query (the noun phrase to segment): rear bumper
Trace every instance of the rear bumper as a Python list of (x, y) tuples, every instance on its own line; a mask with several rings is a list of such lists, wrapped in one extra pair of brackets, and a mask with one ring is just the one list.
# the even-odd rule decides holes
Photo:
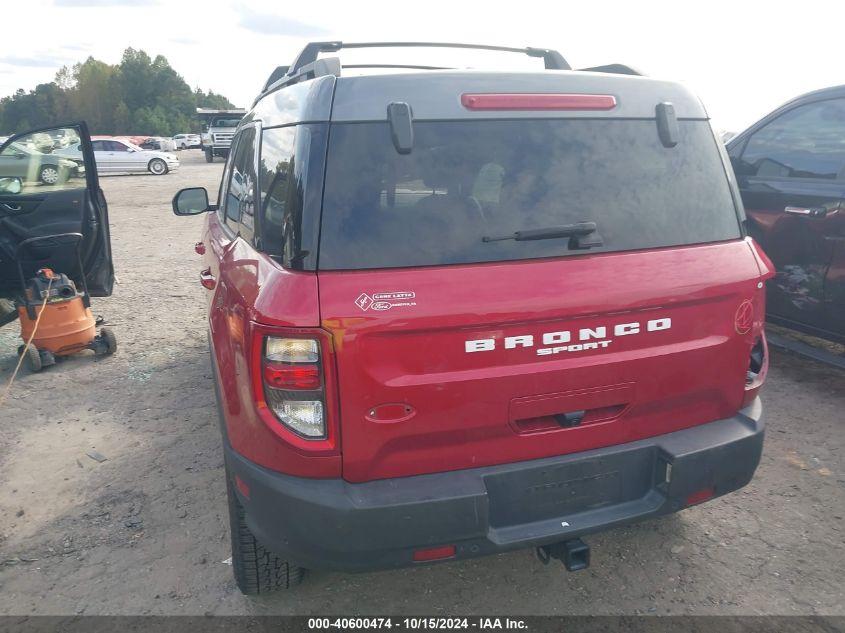
[(249, 499), (237, 492), (245, 508), (248, 525), (261, 543), (289, 560), (308, 568), (356, 571), (411, 565), (415, 549), (455, 544), (458, 559), (557, 542), (685, 508), (691, 495), (720, 496), (748, 484), (761, 457), (764, 433), (760, 399), (732, 417), (645, 440), (563, 456), (495, 466), (355, 484), (339, 480), (302, 479), (272, 472), (244, 459), (227, 446), (226, 457), (229, 474), (238, 476), (249, 488)]

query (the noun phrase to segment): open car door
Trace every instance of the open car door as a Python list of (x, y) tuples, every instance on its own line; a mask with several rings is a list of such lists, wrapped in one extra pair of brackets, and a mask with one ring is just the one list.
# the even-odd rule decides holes
[(81, 289), (81, 276), (75, 251), (78, 240), (56, 239), (37, 242), (18, 253), (20, 243), (33, 237), (72, 233), (82, 234), (83, 238), (79, 246), (89, 293), (93, 296), (109, 296), (112, 291), (114, 277), (106, 200), (99, 185), (93, 150), (87, 126), (82, 122), (34, 130), (11, 137), (0, 146), (0, 298), (14, 299), (22, 291), (16, 262), (21, 261), (25, 278), (29, 280), (37, 269), (47, 267), (71, 277)]

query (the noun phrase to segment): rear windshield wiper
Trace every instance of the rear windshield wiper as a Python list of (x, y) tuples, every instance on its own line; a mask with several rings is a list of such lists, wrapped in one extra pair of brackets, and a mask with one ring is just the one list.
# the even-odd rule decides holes
[(509, 235), (501, 236), (485, 236), (481, 239), (484, 243), (509, 240), (520, 241), (530, 241), (561, 238), (570, 238), (569, 249), (587, 249), (603, 245), (603, 240), (597, 232), (597, 226), (595, 222), (579, 222), (573, 224), (535, 229), (517, 231)]

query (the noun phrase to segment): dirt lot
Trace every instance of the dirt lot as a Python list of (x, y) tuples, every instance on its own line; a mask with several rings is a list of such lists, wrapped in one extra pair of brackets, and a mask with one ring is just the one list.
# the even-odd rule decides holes
[[(0, 614), (268, 614), (272, 613), (401, 614), (407, 613), (620, 614), (845, 614), (845, 373), (777, 352), (765, 391), (768, 431), (763, 462), (753, 483), (740, 492), (676, 515), (592, 537), (593, 567), (587, 571), (568, 575), (560, 565), (541, 566), (530, 550), (463, 563), (362, 575), (314, 573), (297, 592), (249, 600), (236, 591), (226, 559), (230, 556), (222, 461), (205, 340), (204, 300), (197, 279), (199, 259), (193, 252), (202, 219), (173, 217), (169, 199), (181, 186), (204, 185), (215, 192), (222, 164), (206, 165), (198, 151), (182, 152), (183, 169), (165, 177), (129, 176), (102, 179), (110, 208), (118, 285), (112, 298), (97, 300), (94, 308), (113, 325), (121, 348), (113, 358), (77, 358), (37, 375), (22, 374), (0, 417)], [(17, 325), (0, 330), (0, 380), (6, 383), (15, 361)], [(86, 454), (94, 449), (108, 460), (100, 463)]]

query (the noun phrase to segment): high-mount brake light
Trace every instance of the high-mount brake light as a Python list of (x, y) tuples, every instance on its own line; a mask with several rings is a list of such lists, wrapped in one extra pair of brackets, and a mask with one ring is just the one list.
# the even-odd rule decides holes
[(544, 93), (466, 93), (461, 95), (461, 103), (466, 109), (480, 111), (533, 110), (537, 111), (548, 110), (575, 111), (593, 110), (600, 111), (612, 110), (618, 104), (614, 95)]
[(324, 439), (327, 435), (325, 408), (325, 392), (320, 353), (319, 341), (309, 338), (283, 338), (267, 336), (264, 342), (264, 352), (262, 360), (262, 375), (267, 404), (281, 423), (296, 434), (307, 439)]

